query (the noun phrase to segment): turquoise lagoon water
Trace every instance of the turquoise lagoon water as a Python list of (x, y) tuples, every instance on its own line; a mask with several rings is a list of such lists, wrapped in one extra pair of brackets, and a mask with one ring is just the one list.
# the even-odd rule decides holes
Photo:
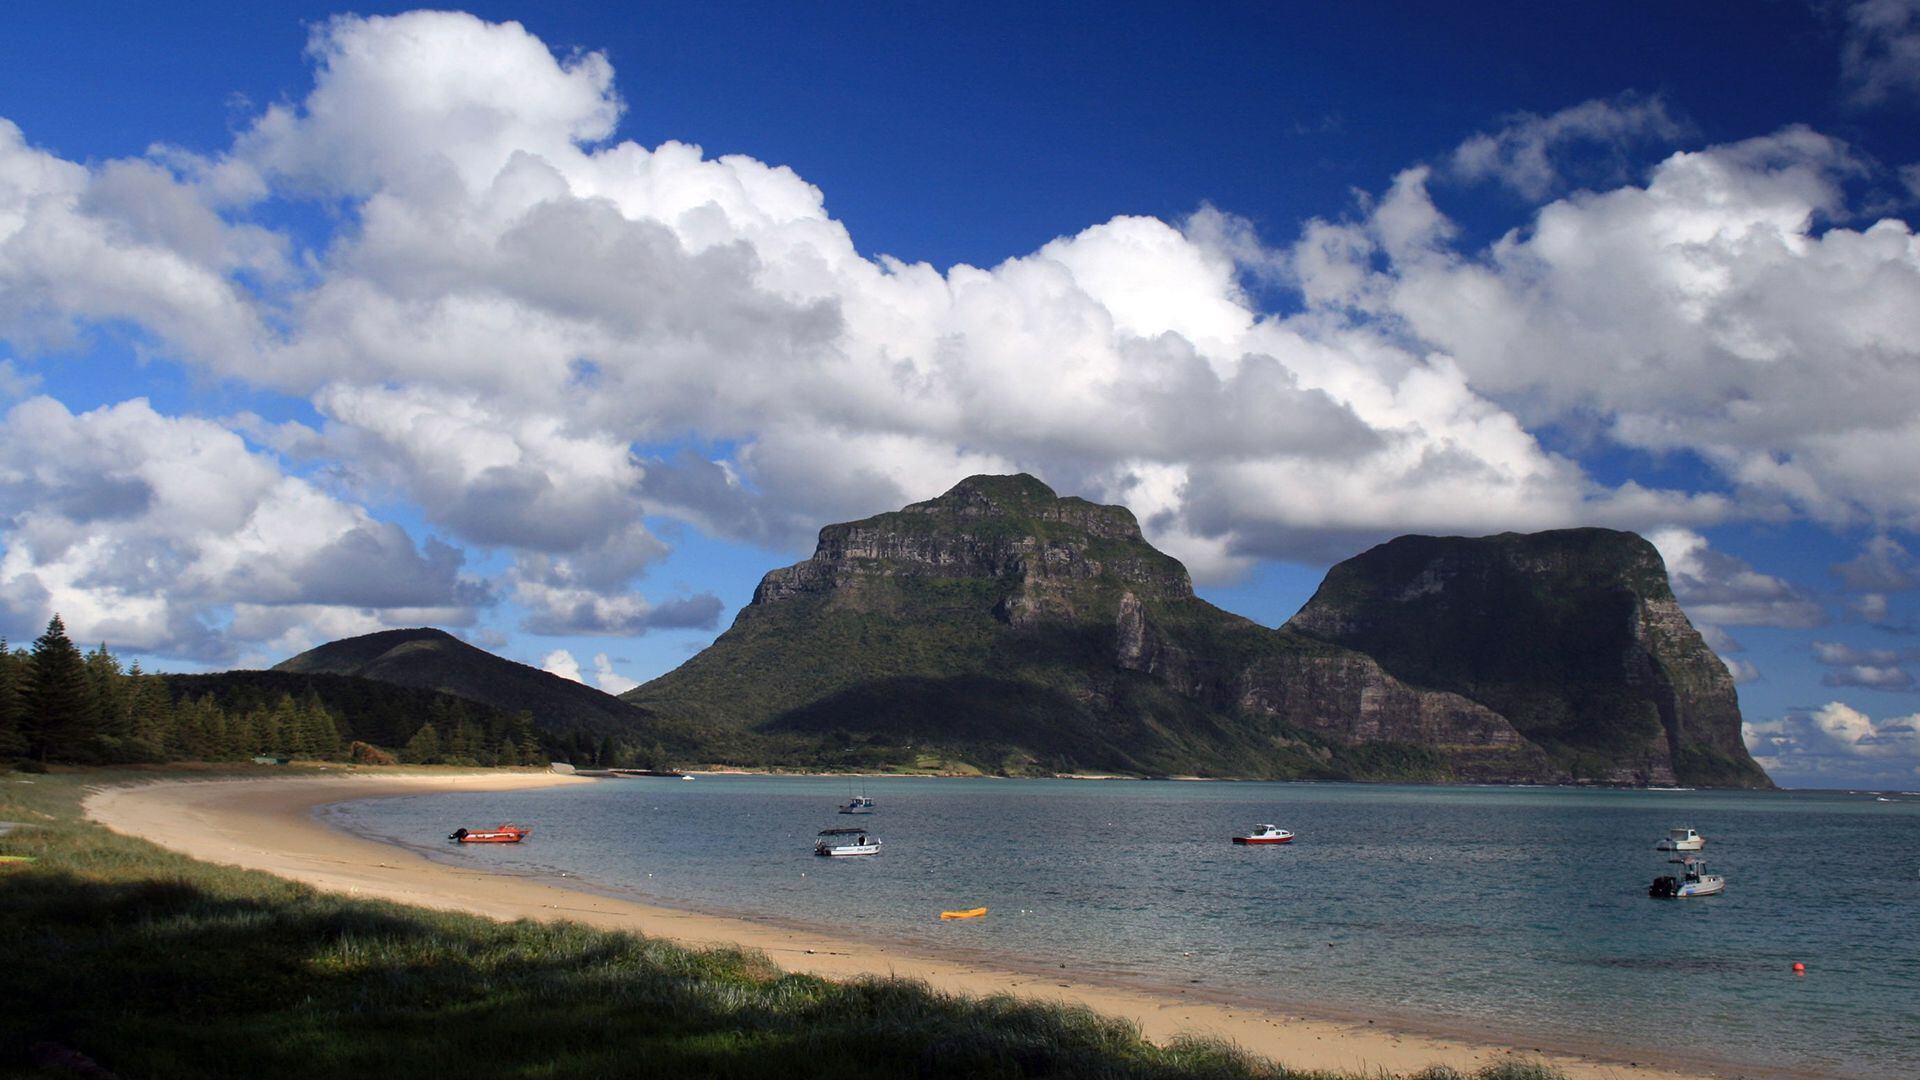
[[(1111, 981), (1148, 983), (1324, 1014), (1380, 1016), (1439, 1031), (1466, 1031), (1534, 1045), (1727, 1063), (1760, 1072), (1899, 1077), (1920, 1076), (1920, 796), (1788, 792), (1771, 794), (1313, 784), (890, 778), (851, 784), (844, 778), (722, 776), (687, 782), (655, 777), (526, 792), (438, 794), (343, 804), (321, 812), (330, 823), (455, 864), (569, 881), (670, 906), (783, 921)], [(1692, 825), (1710, 838), (1704, 855), (1730, 885), (1720, 898), (1651, 901), (1646, 884), (1670, 869), (1652, 846), (1673, 825)], [(826, 860), (809, 854), (818, 829), (866, 825), (886, 844), (876, 859)], [(519, 846), (456, 846), (443, 839), (453, 827), (504, 820), (533, 825), (533, 838)], [(1299, 834), (1288, 847), (1246, 848), (1227, 839), (1256, 822), (1274, 822)], [(873, 816), (837, 816), (834, 806), (861, 787), (880, 804)], [(989, 906), (982, 921), (940, 923), (940, 909)]]

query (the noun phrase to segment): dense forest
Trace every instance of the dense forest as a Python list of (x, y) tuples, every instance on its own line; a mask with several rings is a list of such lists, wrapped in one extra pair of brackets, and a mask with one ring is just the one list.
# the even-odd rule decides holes
[(103, 644), (85, 654), (69, 639), (57, 614), (30, 649), (13, 649), (0, 637), (0, 758), (39, 763), (124, 764), (176, 761), (243, 761), (258, 757), (350, 761), (363, 764), (537, 765), (560, 759), (583, 765), (614, 765), (651, 757), (605, 737), (595, 740), (576, 730), (553, 732), (537, 728), (531, 713), (510, 713), (451, 695), (341, 676), (244, 671), (204, 675), (151, 674), (122, 664)]

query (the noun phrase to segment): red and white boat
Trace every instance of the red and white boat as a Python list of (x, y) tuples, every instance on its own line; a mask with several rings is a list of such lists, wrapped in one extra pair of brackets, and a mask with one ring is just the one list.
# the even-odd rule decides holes
[(510, 824), (501, 824), (488, 828), (470, 829), (463, 827), (450, 834), (448, 839), (461, 843), (519, 843), (531, 833), (531, 828)]
[(1289, 844), (1294, 838), (1294, 833), (1271, 824), (1256, 824), (1250, 833), (1232, 837), (1233, 844)]

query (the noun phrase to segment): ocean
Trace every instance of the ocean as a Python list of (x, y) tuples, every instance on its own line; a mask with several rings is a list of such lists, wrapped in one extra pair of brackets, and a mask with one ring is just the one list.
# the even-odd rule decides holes
[[(615, 780), (564, 789), (413, 796), (342, 804), (320, 812), (327, 823), (453, 864), (545, 878), (667, 906), (766, 919), (1032, 969), (1064, 965), (1078, 978), (1163, 987), (1316, 1015), (1371, 1017), (1417, 1029), (1578, 1051), (1725, 1063), (1753, 1070), (1853, 1077), (1920, 1076), (1920, 794), (1762, 793), (1148, 781), (706, 776)], [(1648, 899), (1650, 879), (1673, 871), (1654, 842), (1681, 824), (1703, 832), (1710, 871), (1727, 877), (1725, 895), (1680, 901)], [(820, 859), (810, 849), (820, 828), (866, 826), (885, 843), (876, 858)], [(452, 845), (451, 829), (510, 820), (535, 828), (524, 845)], [(1295, 831), (1292, 845), (1246, 848), (1228, 840), (1259, 821)], [(836, 805), (862, 790), (879, 804), (872, 816), (837, 815)], [(986, 919), (942, 923), (941, 909), (989, 907)]]

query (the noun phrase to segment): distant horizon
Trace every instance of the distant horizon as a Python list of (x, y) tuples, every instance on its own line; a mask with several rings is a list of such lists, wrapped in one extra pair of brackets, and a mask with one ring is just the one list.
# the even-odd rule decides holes
[(1236, 1), (1192, 11), (1120, 3), (1091, 18), (1073, 9), (986, 3), (955, 10), (798, 10), (772, 3), (558, 11), (486, 1), (463, 13), (377, 2), (348, 13), (277, 1), (206, 13), (25, 2), (0, 50), (0, 634), (23, 643), (60, 610), (74, 635), (155, 667), (244, 667), (375, 629), (431, 622), (494, 652), (615, 693), (663, 674), (714, 640), (766, 570), (803, 558), (815, 529), (928, 498), (970, 473), (1032, 472), (1059, 492), (1128, 506), (1209, 601), (1270, 626), (1286, 621), (1333, 563), (1398, 534), (1485, 535), (1587, 525), (1635, 530), (1661, 550), (1682, 605), (1737, 679), (1749, 746), (1778, 783), (1920, 787), (1920, 496), (1907, 477), (1920, 429), (1920, 0), (1640, 5), (1629, 11), (1519, 5), (1358, 10)]

